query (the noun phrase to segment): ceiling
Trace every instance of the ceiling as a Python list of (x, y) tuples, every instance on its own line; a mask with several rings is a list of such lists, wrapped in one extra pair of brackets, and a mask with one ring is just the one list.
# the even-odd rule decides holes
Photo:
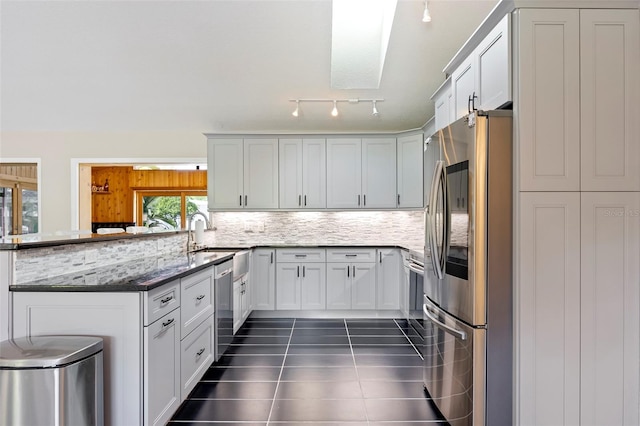
[[(129, 1), (0, 1), (0, 94), (0, 124), (2, 131), (73, 131), (320, 132), (397, 131), (421, 127), (435, 112), (430, 97), (445, 79), (441, 70), (492, 9), (498, 0), (429, 0), (432, 23), (421, 23), (424, 1), (399, 0), (379, 89), (337, 90), (331, 88), (331, 26), (332, 4), (330, 0), (271, 0)], [(293, 118), (294, 98), (325, 98), (330, 99), (381, 98), (378, 117), (371, 116), (371, 103), (339, 104), (340, 116), (330, 117), (331, 103), (301, 104), (302, 116)]]

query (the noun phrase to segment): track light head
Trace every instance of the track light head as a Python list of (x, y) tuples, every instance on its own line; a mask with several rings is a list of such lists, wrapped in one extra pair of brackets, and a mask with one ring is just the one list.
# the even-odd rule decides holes
[(377, 117), (379, 116), (379, 111), (377, 110), (376, 101), (377, 100), (373, 100), (372, 103), (372, 116)]
[(331, 111), (331, 116), (336, 117), (340, 114), (339, 113), (337, 107), (337, 102), (335, 99), (333, 102), (333, 109)]
[(425, 0), (425, 5), (422, 20), (422, 22), (428, 23), (426, 22), (431, 22), (431, 16), (429, 11), (428, 6), (427, 0)]
[(297, 117), (295, 118), (299, 117), (300, 112), (299, 105), (299, 100), (296, 100), (296, 107), (294, 111), (292, 112), (292, 116)]

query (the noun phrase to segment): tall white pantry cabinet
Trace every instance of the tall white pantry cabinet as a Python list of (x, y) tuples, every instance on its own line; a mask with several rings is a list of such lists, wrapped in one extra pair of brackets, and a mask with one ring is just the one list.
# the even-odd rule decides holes
[(514, 12), (514, 117), (516, 176), (515, 248), (516, 398), (515, 423), (521, 425), (640, 425), (640, 40), (640, 15), (638, 9), (519, 9)]

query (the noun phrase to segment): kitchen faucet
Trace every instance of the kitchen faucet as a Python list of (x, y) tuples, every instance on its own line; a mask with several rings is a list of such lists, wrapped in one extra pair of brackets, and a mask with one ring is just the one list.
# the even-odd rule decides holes
[[(190, 249), (192, 237), (192, 232), (191, 227), (193, 219), (196, 215), (203, 216), (207, 230), (214, 230), (217, 228), (212, 227), (208, 217), (202, 211), (197, 211), (191, 215), (187, 217), (187, 230), (188, 234), (187, 243), (187, 251), (191, 250)], [(195, 249), (195, 240), (193, 243)]]

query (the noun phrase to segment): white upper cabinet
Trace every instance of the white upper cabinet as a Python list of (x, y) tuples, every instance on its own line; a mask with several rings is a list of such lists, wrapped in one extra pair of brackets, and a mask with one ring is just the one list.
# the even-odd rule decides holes
[(455, 120), (455, 111), (451, 81), (451, 77), (449, 77), (438, 89), (430, 99), (433, 100), (435, 109), (435, 131), (439, 130), (447, 126)]
[(244, 144), (244, 208), (278, 208), (278, 139), (245, 139)]
[(280, 139), (279, 144), (280, 156), (279, 160), (280, 174), (280, 208), (326, 208), (326, 152), (324, 139), (306, 139)]
[(638, 10), (580, 10), (581, 144), (580, 148), (581, 162), (581, 191), (640, 191), (640, 19)]
[(492, 110), (500, 107), (512, 100), (511, 79), (511, 29), (510, 21), (511, 17), (508, 13), (476, 48), (477, 67), (476, 76), (476, 94), (478, 98), (475, 103), (476, 108), (482, 110)]
[(361, 207), (368, 208), (395, 208), (397, 204), (396, 179), (396, 138), (369, 138), (362, 140), (362, 203)]
[(241, 209), (245, 208), (254, 209), (270, 209), (278, 207), (278, 139), (208, 139), (208, 201), (210, 210)]
[(519, 53), (515, 67), (519, 82), (517, 89), (515, 104), (518, 110), (518, 122), (516, 127), (517, 165), (521, 191), (578, 191), (580, 187), (580, 105), (579, 10), (567, 10), (521, 9), (517, 14), (519, 32), (516, 37), (516, 48)]
[[(511, 79), (511, 49), (510, 16), (508, 13), (482, 41), (468, 57), (452, 72), (451, 80), (454, 112), (454, 120), (464, 116), (474, 109), (489, 110), (498, 108), (512, 100)], [(436, 123), (437, 129), (441, 128)]]
[(361, 139), (353, 138), (338, 138), (334, 139), (327, 139), (327, 208), (358, 208), (362, 206), (361, 181)]
[(454, 114), (455, 119), (461, 118), (468, 114), (473, 108), (472, 103), (476, 101), (473, 99), (476, 94), (476, 64), (475, 57), (472, 53), (451, 75), (452, 83), (452, 90)]
[(338, 138), (327, 140), (327, 208), (393, 208), (397, 207), (396, 166), (396, 138)]
[(414, 135), (399, 137), (397, 141), (397, 207), (402, 208), (423, 208), (423, 184), (424, 180), (423, 173), (424, 158), (423, 137), (423, 133)]
[(209, 209), (237, 209), (243, 207), (242, 198), (244, 194), (243, 177), (243, 139), (210, 139), (208, 142), (208, 163), (207, 184)]

